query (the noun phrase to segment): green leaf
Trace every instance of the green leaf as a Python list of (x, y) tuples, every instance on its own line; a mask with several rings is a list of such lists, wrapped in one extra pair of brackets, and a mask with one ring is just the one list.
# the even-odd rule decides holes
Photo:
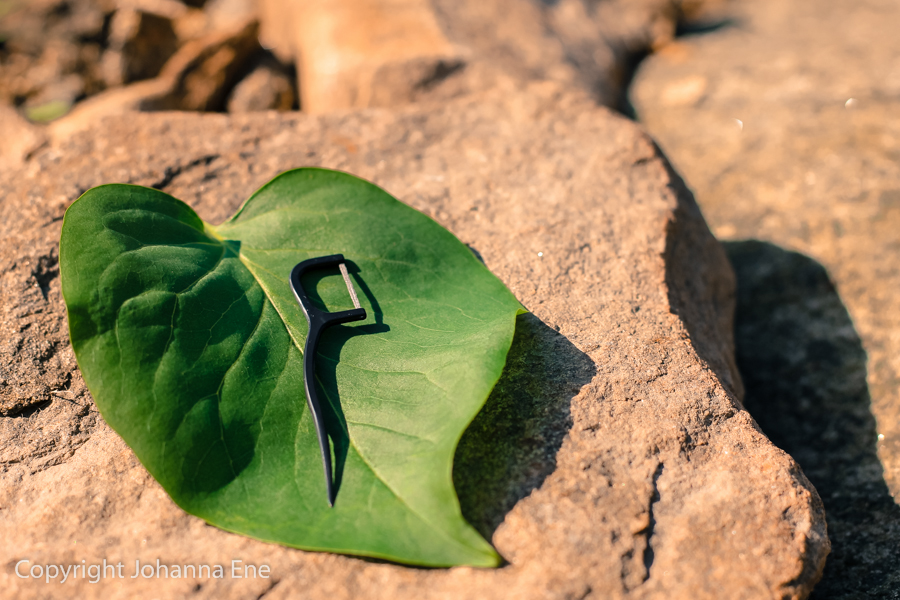
[[(319, 169), (300, 169), (281, 174), (253, 195), (231, 219), (217, 227), (203, 222), (188, 205), (162, 192), (132, 185), (105, 185), (89, 190), (66, 211), (60, 245), (61, 276), (73, 347), (83, 376), (104, 418), (122, 437), (180, 507), (223, 529), (303, 549), (332, 551), (432, 566), (497, 566), (498, 554), (462, 517), (451, 477), (454, 448), (500, 376), (514, 333), (516, 315), (525, 311), (508, 290), (450, 232), (372, 184), (343, 173)], [(341, 253), (356, 266), (353, 278), (368, 320), (352, 325), (331, 327), (324, 333), (317, 358), (317, 377), (332, 445), (338, 491), (335, 508), (328, 507), (320, 455), (303, 388), (302, 363), (307, 324), (288, 282), (292, 267), (306, 258)], [(353, 307), (342, 278), (329, 275), (307, 282), (330, 312)]]

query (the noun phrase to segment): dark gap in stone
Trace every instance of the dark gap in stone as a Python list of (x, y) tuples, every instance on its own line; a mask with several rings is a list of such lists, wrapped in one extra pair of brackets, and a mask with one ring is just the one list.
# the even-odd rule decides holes
[(646, 569), (644, 581), (650, 578), (650, 570), (654, 561), (654, 551), (651, 542), (656, 522), (654, 514), (654, 506), (661, 498), (658, 487), (658, 481), (664, 469), (664, 464), (660, 463), (655, 470), (652, 477), (652, 492), (648, 509), (649, 513), (649, 522), (645, 531), (646, 543), (643, 555), (643, 562)]
[(900, 508), (892, 497), (883, 476), (883, 468), (876, 451), (877, 436), (867, 379), (867, 356), (850, 317), (825, 268), (813, 259), (765, 242), (753, 240), (723, 243), (737, 276), (737, 300), (735, 334), (737, 361), (746, 389), (745, 406), (772, 442), (793, 456), (818, 491), (825, 507), (832, 549), (823, 576), (810, 597), (814, 599), (847, 599), (865, 597), (897, 598), (900, 581)]

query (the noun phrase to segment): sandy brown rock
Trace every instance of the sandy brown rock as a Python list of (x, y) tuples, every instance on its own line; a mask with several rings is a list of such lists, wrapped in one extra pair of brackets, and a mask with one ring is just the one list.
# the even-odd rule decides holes
[(209, 20), (209, 27), (216, 30), (229, 29), (258, 16), (258, 0), (207, 0), (203, 6), (203, 12)]
[(118, 10), (133, 10), (151, 14), (173, 21), (183, 17), (191, 11), (188, 5), (180, 0), (115, 0), (114, 4)]
[[(651, 142), (634, 124), (550, 84), (478, 95), (442, 106), (414, 106), (398, 112), (369, 111), (325, 117), (267, 114), (242, 116), (154, 114), (108, 119), (101, 130), (41, 151), (17, 176), (0, 181), (0, 267), (9, 279), (3, 289), (28, 287), (35, 255), (54, 251), (64, 207), (90, 186), (115, 181), (151, 185), (184, 199), (212, 222), (222, 221), (253, 191), (281, 170), (308, 164), (338, 168), (366, 177), (443, 224), (474, 249), (532, 313), (520, 318), (506, 374), (459, 447), (454, 472), (465, 516), (491, 539), (508, 564), (494, 571), (465, 568), (426, 570), (278, 547), (221, 531), (179, 511), (98, 415), (74, 365), (61, 365), (53, 370), (71, 379), (52, 400), (0, 420), (0, 565), (0, 586), (19, 598), (165, 596), (303, 598), (802, 598), (814, 583), (829, 548), (820, 500), (794, 461), (766, 439), (740, 404), (731, 348), (732, 272), (691, 197)], [(82, 580), (54, 586), (15, 577), (16, 561), (89, 562), (104, 559), (126, 563), (129, 576), (136, 559), (167, 564), (245, 562), (271, 565), (272, 579), (176, 580), (108, 579), (94, 586)], [(24, 344), (40, 343), (47, 337), (15, 315), (35, 302), (55, 336), (65, 326), (57, 278), (50, 278), (44, 304), (38, 296), (3, 298), (12, 315), (0, 323), (3, 340), (18, 328)], [(7, 353), (13, 372), (27, 369), (30, 356)], [(61, 361), (69, 350), (63, 338), (54, 338)]]
[(165, 63), (177, 50), (178, 40), (170, 19), (151, 13), (134, 10), (120, 10), (116, 11), (111, 20), (108, 47), (103, 56), (103, 70), (107, 85), (112, 87), (154, 77), (160, 72)]
[(627, 108), (625, 96), (634, 65), (649, 51), (671, 39), (680, 23), (700, 17), (717, 4), (717, 0), (624, 0), (599, 2), (595, 0), (559, 0), (540, 2), (532, 0), (434, 0), (440, 23), (449, 40), (466, 52), (467, 69), (441, 86), (444, 95), (457, 88), (482, 89), (491, 85), (498, 79), (511, 78), (519, 80), (548, 79), (563, 82), (588, 92), (601, 104), (623, 110)]
[(227, 111), (233, 113), (274, 110), (288, 111), (292, 109), (298, 100), (295, 91), (295, 78), (291, 76), (291, 72), (272, 57), (268, 56), (261, 59), (253, 66), (248, 74), (234, 87), (229, 96), (227, 104)]
[(447, 65), (460, 64), (460, 58), (442, 32), (429, 0), (321, 0), (300, 3), (287, 0), (261, 0), (262, 35), (282, 60), (296, 62), (303, 111), (317, 113), (344, 109), (401, 104), (410, 101), (415, 90)]
[(42, 128), (29, 122), (20, 115), (15, 109), (10, 106), (0, 104), (0, 129), (3, 133), (5, 139), (0, 146), (0, 168), (12, 168), (20, 166), (28, 156), (43, 144), (46, 139), (46, 135)]
[[(827, 269), (850, 316), (842, 321), (823, 319), (818, 311), (834, 302), (811, 292), (808, 299), (787, 304), (807, 307), (807, 315), (795, 325), (807, 332), (808, 349), (766, 348), (759, 342), (747, 342), (760, 357), (748, 356), (749, 364), (766, 366), (772, 380), (757, 387), (770, 397), (780, 399), (791, 382), (805, 381), (804, 386), (792, 388), (793, 420), (800, 409), (806, 423), (822, 427), (815, 433), (777, 428), (780, 442), (790, 448), (823, 494), (831, 531), (840, 531), (822, 585), (821, 596), (855, 598), (864, 591), (896, 590), (900, 579), (900, 557), (896, 554), (900, 511), (890, 496), (900, 493), (900, 203), (900, 45), (896, 32), (900, 9), (895, 2), (876, 1), (860, 3), (838, 0), (816, 3), (771, 1), (731, 3), (721, 29), (676, 41), (648, 59), (636, 78), (633, 96), (638, 113), (693, 189), (716, 236), (726, 239), (756, 238), (805, 255)], [(868, 359), (867, 384), (857, 390), (858, 371), (838, 386), (830, 377), (859, 361), (856, 350), (847, 350), (847, 338), (859, 336)], [(781, 279), (787, 285), (805, 286), (800, 275)], [(775, 260), (767, 269), (780, 273), (783, 261)], [(780, 400), (766, 405), (763, 395), (756, 407), (778, 407)], [(822, 420), (823, 410), (834, 418)]]
[(442, 99), (493, 88), (507, 80), (529, 81), (551, 79), (580, 87), (606, 106), (624, 107), (624, 92), (638, 58), (672, 38), (679, 23), (700, 14), (717, 0), (625, 0), (619, 1), (569, 0), (542, 2), (535, 0), (372, 0), (361, 3), (336, 0), (296, 3), (283, 0), (262, 0), (260, 10), (263, 42), (285, 62), (296, 61), (302, 110), (317, 113), (367, 106), (396, 106), (416, 101)]
[(215, 32), (203, 38), (189, 42), (183, 46), (179, 50), (165, 66), (160, 74), (160, 78), (173, 81), (172, 100), (178, 110), (210, 111), (223, 109), (228, 92), (245, 72), (251, 60), (260, 48), (258, 40), (258, 22), (252, 18), (227, 30)]

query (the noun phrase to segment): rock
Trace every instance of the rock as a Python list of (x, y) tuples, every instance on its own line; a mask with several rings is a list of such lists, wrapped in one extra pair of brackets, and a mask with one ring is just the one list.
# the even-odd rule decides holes
[(707, 2), (656, 0), (616, 0), (609, 2), (599, 2), (588, 0), (561, 0), (547, 4), (544, 10), (548, 25), (564, 47), (567, 58), (578, 70), (578, 79), (585, 88), (591, 90), (600, 102), (627, 112), (626, 92), (634, 66), (645, 54), (674, 37), (679, 22), (699, 11)]
[(60, 139), (65, 138), (77, 132), (94, 127), (104, 117), (134, 111), (148, 111), (174, 109), (172, 98), (173, 81), (169, 79), (156, 78), (117, 88), (108, 90), (78, 104), (72, 111), (49, 125), (48, 130), (52, 138)]
[(200, 38), (207, 34), (211, 33), (210, 20), (204, 11), (197, 9), (191, 9), (173, 22), (176, 33), (180, 41), (185, 42)]
[(5, 5), (0, 29), (8, 37), (5, 52), (35, 56), (40, 55), (48, 40), (74, 42), (78, 40), (96, 40), (102, 36), (106, 15), (114, 9), (114, 3), (110, 0), (33, 0), (26, 2), (16, 2)]
[(286, 68), (273, 58), (266, 57), (256, 63), (248, 75), (238, 83), (232, 91), (227, 104), (228, 112), (235, 113), (271, 110), (291, 110), (295, 104), (294, 79)]
[(175, 21), (194, 11), (193, 11), (184, 3), (179, 0), (117, 0), (116, 4), (118, 9), (126, 11), (136, 11), (154, 15), (170, 21)]
[[(512, 78), (521, 82), (546, 79), (573, 83), (587, 89), (604, 105), (623, 107), (623, 91), (636, 57), (672, 35), (680, 18), (712, 0), (633, 0), (599, 3), (582, 0), (542, 3), (531, 0), (424, 0), (345, 2), (335, 0), (300, 3), (268, 0), (263, 1), (264, 36), (287, 64), (299, 57), (305, 111), (316, 112), (363, 106), (394, 106), (416, 101), (446, 99), (495, 87)], [(107, 87), (151, 77), (177, 44), (192, 43), (182, 56), (197, 55), (197, 44), (215, 43), (218, 33), (237, 30), (256, 14), (253, 0), (216, 0), (186, 4), (177, 0), (74, 0), (78, 35), (58, 39), (42, 31), (55, 0), (42, 0), (15, 14), (14, 24), (22, 22), (27, 35), (14, 34), (7, 46), (14, 51), (9, 60), (0, 61), (0, 100), (20, 105), (26, 98), (39, 115), (57, 117), (75, 102), (99, 94)], [(94, 117), (131, 110), (224, 110), (225, 95), (247, 69), (239, 51), (229, 62), (226, 49), (193, 69), (188, 93), (166, 87), (179, 85), (177, 81), (158, 82), (123, 91), (111, 91), (79, 110), (59, 131), (69, 131), (90, 125)], [(74, 68), (78, 73), (63, 86), (54, 82)], [(39, 63), (19, 51), (23, 48), (43, 56)], [(142, 44), (152, 44), (158, 51), (138, 51)], [(111, 29), (103, 25), (115, 10)], [(329, 22), (341, 23), (339, 27), (324, 26)], [(105, 47), (102, 64), (97, 58)]]
[(612, 2), (569, 0), (542, 2), (531, 0), (368, 0), (363, 4), (341, 0), (295, 3), (284, 0), (261, 0), (262, 40), (283, 62), (297, 62), (302, 110), (317, 112), (369, 106), (394, 106), (424, 99), (446, 98), (495, 86), (504, 79), (513, 78), (522, 81), (549, 79), (573, 83), (592, 93), (602, 105), (625, 107), (625, 92), (634, 64), (652, 48), (672, 38), (680, 21), (701, 13), (713, 0), (623, 0)]
[(323, 0), (298, 4), (287, 0), (262, 0), (260, 7), (263, 35), (267, 45), (284, 61), (297, 63), (302, 110), (315, 113), (352, 108), (398, 104), (409, 101), (416, 88), (442, 70), (462, 61), (443, 34), (428, 0)]
[(212, 32), (210, 25), (210, 19), (204, 10), (187, 4), (179, 0), (118, 0), (117, 4), (120, 10), (129, 11), (136, 11), (154, 15), (170, 22), (178, 40), (179, 44), (202, 37)]
[(180, 43), (192, 40), (217, 31), (230, 30), (256, 17), (256, 0), (212, 0), (208, 2), (183, 2), (179, 0), (118, 0), (119, 9), (135, 10), (156, 15), (171, 21)]
[(103, 69), (107, 85), (112, 87), (154, 77), (158, 75), (165, 63), (177, 51), (178, 39), (170, 19), (153, 14), (136, 10), (120, 10), (113, 15), (110, 27), (109, 47), (103, 56)]
[[(3, 348), (4, 373), (37, 379), (32, 355), (18, 349), (50, 344), (41, 367), (61, 378), (47, 402), (20, 407), (19, 414), (0, 418), (0, 555), (2, 588), (18, 598), (140, 596), (359, 598), (570, 598), (574, 597), (685, 598), (803, 598), (817, 579), (829, 546), (820, 499), (794, 461), (767, 440), (741, 405), (730, 339), (735, 280), (720, 246), (710, 234), (691, 196), (652, 142), (634, 124), (550, 83), (498, 89), (445, 104), (314, 116), (272, 113), (240, 115), (139, 114), (108, 118), (93, 134), (79, 134), (38, 152), (18, 173), (0, 175), (0, 270), (4, 275), (0, 340), (22, 339)], [(475, 250), (532, 313), (521, 317), (505, 375), (460, 445), (453, 470), (464, 513), (510, 563), (501, 569), (423, 569), (279, 547), (218, 530), (178, 510), (101, 418), (71, 361), (58, 282), (50, 265), (65, 207), (90, 186), (113, 181), (152, 185), (192, 204), (207, 221), (220, 222), (274, 174), (304, 164), (329, 166), (366, 177), (442, 223)], [(14, 564), (25, 559), (38, 563), (124, 562), (129, 577), (136, 559), (153, 563), (269, 564), (272, 579), (106, 579), (95, 585), (83, 579), (51, 585), (14, 576)], [(45, 283), (34, 285), (36, 268)]]
[(106, 16), (112, 9), (108, 0), (35, 0), (27, 2), (10, 2), (3, 5), (0, 21), (0, 37), (3, 41), (0, 51), (0, 102), (7, 104), (37, 106), (53, 101), (72, 103), (79, 95), (97, 92), (103, 85), (99, 72), (92, 63), (99, 54), (104, 38), (104, 25)]
[(255, 20), (228, 31), (214, 33), (183, 45), (169, 60), (158, 77), (101, 93), (80, 103), (64, 118), (53, 123), (50, 130), (53, 137), (62, 138), (95, 125), (102, 117), (134, 111), (186, 110), (207, 111), (223, 109), (228, 93), (244, 71), (247, 65), (260, 49), (257, 37), (258, 25)]
[(209, 20), (211, 28), (217, 30), (230, 29), (247, 21), (257, 17), (257, 0), (209, 0), (204, 4), (203, 11), (207, 16)]
[(30, 123), (22, 117), (11, 107), (0, 104), (0, 131), (4, 132), (5, 141), (0, 147), (0, 169), (7, 169), (19, 167), (31, 153), (46, 142), (46, 136), (43, 130), (39, 127)]
[[(712, 33), (677, 40), (645, 62), (636, 79), (632, 96), (639, 115), (694, 190), (716, 236), (727, 239), (758, 239), (804, 254), (827, 269), (850, 316), (834, 335), (859, 337), (868, 359), (868, 391), (834, 391), (835, 386), (816, 374), (802, 397), (855, 408), (840, 413), (845, 420), (818, 432), (822, 436), (849, 429), (861, 432), (873, 416), (877, 424), (877, 453), (883, 468), (871, 460), (875, 438), (841, 445), (795, 455), (815, 483), (835, 492), (823, 496), (831, 530), (842, 532), (833, 539), (836, 560), (822, 579), (822, 597), (852, 598), (900, 580), (900, 560), (884, 556), (884, 548), (896, 548), (899, 525), (896, 508), (879, 505), (886, 485), (895, 498), (900, 491), (900, 269), (898, 265), (900, 218), (900, 67), (896, 60), (900, 47), (894, 25), (900, 17), (900, 6), (890, 2), (859, 3), (837, 0), (814, 4), (769, 0), (753, 2), (734, 1)], [(789, 447), (799, 449), (810, 436), (798, 430)], [(813, 467), (840, 459), (849, 470)], [(777, 360), (769, 367), (773, 383), (783, 376)], [(827, 361), (853, 360), (840, 351)], [(811, 407), (809, 423), (822, 423)], [(872, 504), (864, 505), (853, 499), (869, 496)], [(860, 393), (871, 395), (871, 402), (857, 399)], [(844, 452), (841, 459), (831, 457), (831, 450)]]
[(258, 22), (252, 19), (234, 27), (185, 44), (166, 65), (160, 75), (161, 79), (173, 81), (172, 100), (178, 110), (213, 111), (224, 109), (227, 94), (245, 72), (251, 60), (260, 49), (258, 38)]
[[(3, 341), (0, 347), (0, 415), (14, 414), (49, 402), (52, 394), (68, 387), (76, 367), (74, 354), (68, 342), (68, 332), (62, 316), (65, 308), (58, 290), (58, 246), (49, 240), (45, 245), (22, 248), (14, 257), (6, 256), (3, 260), (0, 291), (0, 326), (3, 332)], [(2, 169), (0, 173), (9, 174), (15, 179), (15, 170)], [(55, 202), (48, 199), (49, 206)]]
[(652, 49), (670, 39), (681, 22), (702, 17), (716, 2), (712, 0), (626, 0), (598, 2), (593, 0), (559, 0), (538, 2), (533, 0), (435, 0), (434, 4), (442, 28), (451, 42), (462, 49), (467, 61), (463, 82), (454, 81), (450, 86), (477, 90), (494, 84), (495, 80), (510, 77), (520, 80), (549, 79), (577, 86), (588, 92), (600, 103), (627, 112), (626, 90), (635, 64)]

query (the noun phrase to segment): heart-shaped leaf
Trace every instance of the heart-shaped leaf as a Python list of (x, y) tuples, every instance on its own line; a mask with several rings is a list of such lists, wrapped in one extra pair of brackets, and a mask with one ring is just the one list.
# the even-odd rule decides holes
[[(455, 447), (501, 374), (522, 306), (458, 239), (426, 216), (406, 206), (376, 186), (347, 174), (320, 169), (300, 169), (281, 174), (253, 195), (231, 219), (217, 227), (203, 222), (189, 206), (161, 191), (131, 185), (106, 185), (89, 190), (65, 213), (60, 248), (62, 288), (67, 305), (71, 339), (82, 374), (106, 420), (124, 439), (181, 508), (223, 529), (300, 548), (348, 553), (424, 565), (497, 565), (499, 556), (462, 517), (450, 475)], [(317, 355), (317, 384), (323, 398), (338, 487), (335, 507), (328, 506), (316, 434), (304, 395), (302, 362), (307, 323), (288, 283), (292, 267), (306, 258), (341, 253), (347, 258), (368, 320), (326, 330)], [(307, 282), (330, 311), (351, 309), (349, 293), (339, 276)]]

